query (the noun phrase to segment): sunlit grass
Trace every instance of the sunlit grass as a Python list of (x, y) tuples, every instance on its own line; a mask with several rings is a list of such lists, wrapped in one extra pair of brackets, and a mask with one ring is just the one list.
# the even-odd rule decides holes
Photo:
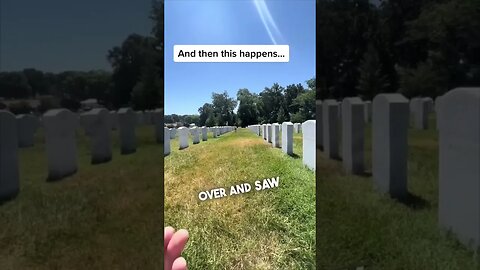
[[(218, 138), (209, 137), (207, 141), (178, 151), (178, 139), (172, 140), (172, 152), (165, 160), (165, 225), (188, 229), (190, 233), (190, 240), (184, 255), (191, 269), (315, 269), (315, 173), (309, 170), (302, 164), (301, 134), (295, 134), (294, 152), (299, 156), (291, 157), (286, 155), (278, 148), (274, 149), (260, 137), (245, 128), (225, 134)], [(198, 192), (221, 187), (226, 189), (228, 194), (230, 185), (250, 183), (253, 189), (249, 193), (200, 202)], [(280, 176), (280, 184), (278, 188), (260, 191), (255, 191), (254, 181)]]
[(153, 127), (141, 127), (137, 129), (138, 146), (137, 153), (125, 156), (120, 155), (117, 132), (112, 133), (113, 145), (113, 158), (111, 162), (98, 165), (90, 165), (90, 148), (83, 132), (77, 132), (79, 164), (78, 173), (59, 182), (46, 182), (47, 174), (47, 166), (43, 135), (40, 130), (36, 137), (35, 147), (20, 150), (20, 166), (21, 190), (18, 197), (0, 206), (0, 269), (160, 269), (163, 226), (161, 222), (161, 204), (163, 200), (160, 193), (163, 170), (163, 147), (154, 142)]
[[(318, 187), (319, 192), (317, 196), (319, 210), (317, 214), (319, 239), (317, 255), (320, 263), (319, 269), (354, 269), (359, 266), (366, 266), (366, 270), (377, 269), (478, 269), (473, 253), (462, 246), (453, 237), (448, 237), (438, 226), (438, 136), (433, 118), (431, 118), (429, 130), (409, 130), (408, 190), (416, 199), (408, 204), (402, 203), (381, 195), (374, 190), (372, 178), (348, 175), (342, 172), (341, 162), (329, 160), (319, 151), (317, 151)], [(366, 130), (366, 149), (367, 169), (371, 169), (371, 133), (369, 125)]]

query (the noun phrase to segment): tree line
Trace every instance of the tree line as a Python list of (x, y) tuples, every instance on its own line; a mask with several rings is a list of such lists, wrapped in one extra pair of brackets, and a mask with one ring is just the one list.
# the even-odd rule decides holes
[(244, 88), (237, 91), (236, 97), (230, 97), (226, 91), (222, 93), (212, 93), (211, 102), (203, 104), (198, 110), (198, 114), (192, 115), (165, 115), (165, 123), (178, 123), (185, 126), (192, 124), (199, 126), (218, 126), (229, 125), (246, 126), (254, 124), (271, 123), (288, 121), (295, 122), (303, 122), (310, 119), (315, 119), (315, 78), (306, 81), (307, 89), (301, 84), (293, 84), (283, 87), (276, 83), (270, 87), (266, 87), (258, 94), (252, 92)]
[[(107, 52), (106, 57), (112, 67), (112, 71), (93, 70), (85, 72), (75, 71), (66, 71), (58, 73), (45, 72), (32, 68), (28, 68), (21, 71), (0, 72), (0, 97), (7, 99), (34, 99), (41, 95), (39, 112), (58, 107), (65, 107), (75, 111), (80, 108), (80, 101), (89, 98), (95, 98), (108, 109), (117, 109), (124, 106), (130, 106), (137, 110), (155, 109), (163, 106), (163, 68), (164, 64), (163, 47), (163, 33), (164, 25), (163, 1), (152, 1), (152, 9), (150, 17), (153, 23), (151, 34), (147, 36), (131, 34), (125, 39), (121, 45), (114, 47)], [(20, 111), (31, 110), (27, 102), (19, 102), (12, 108)]]
[(399, 92), (410, 98), (415, 96), (436, 97), (455, 87), (464, 86), (479, 86), (480, 79), (480, 1), (476, 0), (382, 0), (378, 1), (358, 0), (317, 0), (317, 59), (318, 99), (339, 98), (350, 96), (361, 96), (366, 99), (370, 99), (380, 92)]

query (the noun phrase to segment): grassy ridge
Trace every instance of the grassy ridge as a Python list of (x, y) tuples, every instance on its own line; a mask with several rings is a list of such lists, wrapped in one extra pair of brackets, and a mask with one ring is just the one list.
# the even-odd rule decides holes
[[(208, 141), (195, 145), (183, 150), (178, 150), (178, 139), (172, 141), (172, 153), (165, 160), (165, 224), (188, 229), (190, 233), (190, 240), (184, 255), (191, 269), (315, 269), (315, 173), (303, 167), (301, 156), (301, 134), (295, 134), (294, 152), (299, 156), (289, 157), (279, 149), (274, 149), (261, 138), (245, 128), (237, 131), (225, 134), (218, 138), (209, 137)], [(228, 194), (230, 185), (250, 183), (253, 189), (249, 193), (201, 202), (198, 198), (198, 192), (220, 187), (226, 188)], [(280, 176), (279, 188), (260, 191), (254, 191), (254, 181)]]
[[(367, 270), (374, 269), (478, 269), (474, 254), (461, 245), (452, 237), (445, 234), (438, 226), (438, 137), (432, 117), (429, 130), (409, 130), (408, 187), (411, 197), (407, 202), (399, 202), (375, 192), (372, 178), (355, 176), (342, 173), (341, 162), (329, 160), (318, 150), (317, 155), (317, 162), (319, 193), (317, 197), (319, 208), (317, 215), (319, 240), (317, 255), (321, 264), (318, 269), (354, 269), (359, 266), (366, 266)], [(371, 129), (366, 127), (366, 150), (367, 168), (371, 168)]]
[(161, 269), (161, 241), (163, 231), (161, 221), (161, 204), (163, 200), (159, 195), (161, 186), (163, 149), (162, 145), (154, 144), (153, 127), (139, 127), (137, 133), (139, 146), (135, 154), (124, 156), (119, 155), (118, 133), (113, 132), (113, 161), (98, 165), (90, 165), (90, 147), (82, 131), (77, 133), (79, 165), (78, 173), (59, 182), (49, 183), (45, 182), (47, 175), (46, 155), (41, 132), (36, 136), (36, 143), (34, 147), (20, 150), (20, 170), (21, 190), (19, 196), (13, 200), (0, 205), (0, 269)]

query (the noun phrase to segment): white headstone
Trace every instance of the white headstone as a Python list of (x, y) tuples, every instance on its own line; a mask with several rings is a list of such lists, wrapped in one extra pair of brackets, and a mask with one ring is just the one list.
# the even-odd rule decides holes
[(20, 185), (19, 179), (18, 143), (17, 126), (15, 115), (7, 111), (0, 110), (0, 202), (13, 198), (18, 194)]
[(84, 128), (88, 130), (87, 134), (89, 134), (90, 141), (91, 145), (91, 164), (97, 164), (104, 163), (110, 161), (112, 158), (111, 135), (110, 134), (111, 131), (110, 114), (107, 110), (100, 108), (95, 108), (85, 113), (84, 118), (85, 124)]
[(408, 100), (402, 94), (378, 94), (373, 101), (372, 143), (372, 162), (373, 178), (376, 185), (380, 192), (386, 193), (395, 198), (400, 198), (407, 195), (407, 169), (408, 147), (409, 106)]
[(364, 127), (365, 123), (363, 115), (365, 106), (362, 100), (357, 97), (353, 98), (346, 98), (343, 100), (342, 111), (342, 152), (343, 150), (342, 158), (344, 170), (349, 173), (360, 174), (364, 173)]
[(202, 139), (203, 141), (207, 141), (208, 139), (207, 129), (204, 125), (202, 128)]
[(289, 155), (293, 155), (293, 123), (289, 122), (283, 122), (282, 125), (282, 151), (287, 154)]
[(439, 121), (440, 119), (439, 114), (440, 110), (439, 109), (443, 96), (438, 96), (435, 100), (434, 109), (435, 107), (436, 118), (435, 116), (436, 120), (436, 129), (439, 130), (440, 121)]
[(410, 102), (410, 107), (413, 118), (414, 126), (417, 129), (427, 129), (428, 127), (428, 110), (429, 110), (428, 106), (429, 106), (427, 101), (423, 98), (413, 98)]
[(137, 117), (136, 120), (136, 124), (140, 126), (145, 125), (145, 123), (144, 112), (142, 111), (137, 111), (135, 112)]
[(130, 108), (122, 108), (118, 110), (119, 131), (121, 148), (121, 154), (125, 155), (135, 153), (136, 151), (136, 147), (137, 143), (136, 138), (136, 131), (137, 119), (138, 115)]
[(271, 129), (272, 127), (272, 147), (276, 148), (280, 148), (281, 147), (279, 137), (280, 129), (280, 125), (277, 123), (273, 123)]
[(303, 162), (309, 169), (315, 170), (316, 166), (316, 120), (307, 120), (302, 124), (303, 142)]
[(32, 115), (28, 114), (23, 114), (16, 117), (17, 121), (18, 146), (22, 148), (25, 147), (30, 147), (34, 145), (34, 136), (37, 129), (39, 125), (38, 118)]
[(118, 128), (118, 116), (116, 111), (110, 111), (109, 114), (109, 119), (110, 125), (112, 130), (117, 130)]
[(270, 143), (272, 142), (272, 125), (270, 124), (266, 124), (266, 128), (267, 142)]
[(316, 145), (319, 149), (323, 149), (323, 116), (322, 101), (320, 100), (316, 100), (316, 134), (317, 138), (316, 141)]
[(181, 127), (177, 129), (177, 133), (179, 138), (179, 148), (180, 150), (188, 147), (189, 145), (188, 137), (189, 131), (186, 127)]
[(193, 144), (197, 144), (201, 142), (200, 141), (199, 131), (198, 127), (192, 127), (194, 128), (190, 128), (190, 132), (192, 136), (192, 140)]
[(332, 99), (328, 99), (323, 102), (322, 106), (323, 112), (323, 141), (324, 151), (327, 157), (334, 159), (339, 159), (339, 127), (338, 120), (339, 122), (338, 113), (338, 102)]
[(480, 246), (480, 88), (456, 88), (443, 95), (437, 111), (440, 120), (439, 139), (439, 202), (438, 206), (440, 226), (452, 232), (464, 244), (475, 250)]
[(168, 128), (164, 127), (164, 154), (165, 156), (169, 155), (171, 150), (170, 139), (170, 132), (171, 132)]
[(300, 133), (300, 125), (302, 124), (298, 123), (294, 123), (293, 125), (294, 127), (294, 132), (296, 133)]
[(164, 133), (163, 116), (163, 109), (155, 109), (154, 112), (150, 114), (151, 119), (150, 119), (149, 123), (151, 123), (154, 125), (156, 142), (159, 143), (164, 143)]
[(371, 122), (372, 114), (372, 105), (371, 101), (365, 101), (364, 104), (364, 119), (365, 123), (369, 123)]
[(43, 116), (46, 149), (48, 165), (48, 176), (47, 181), (55, 181), (74, 174), (77, 172), (77, 155), (75, 131), (78, 126), (78, 116), (67, 109), (54, 109), (46, 112)]

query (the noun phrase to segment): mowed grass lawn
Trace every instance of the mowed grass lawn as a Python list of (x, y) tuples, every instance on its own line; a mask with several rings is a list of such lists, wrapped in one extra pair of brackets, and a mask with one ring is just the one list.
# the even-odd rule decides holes
[[(431, 116), (429, 130), (409, 130), (408, 188), (412, 198), (407, 202), (399, 202), (376, 192), (371, 177), (352, 176), (342, 172), (341, 162), (327, 159), (322, 152), (317, 151), (318, 192), (317, 197), (319, 207), (317, 215), (319, 241), (317, 254), (320, 264), (318, 269), (355, 269), (359, 266), (365, 266), (365, 270), (378, 269), (479, 269), (474, 253), (468, 250), (449, 235), (438, 227), (438, 138), (434, 118)], [(367, 169), (371, 171), (371, 125), (366, 127), (366, 151)]]
[(0, 205), (0, 269), (157, 269), (163, 269), (161, 256), (163, 231), (161, 216), (163, 199), (160, 195), (163, 175), (163, 146), (154, 142), (153, 127), (138, 127), (137, 132), (138, 145), (137, 153), (123, 156), (119, 154), (120, 150), (117, 131), (112, 134), (113, 146), (113, 158), (111, 162), (98, 165), (90, 165), (90, 146), (82, 131), (78, 130), (77, 137), (79, 168), (76, 174), (61, 181), (47, 183), (47, 163), (42, 130), (37, 133), (35, 147), (20, 150), (20, 176), (21, 190), (17, 198)]
[[(294, 158), (285, 154), (278, 148), (274, 148), (260, 137), (247, 129), (238, 129), (237, 132), (231, 132), (214, 139), (209, 135), (208, 141), (193, 145), (179, 151), (178, 139), (172, 140), (172, 152), (165, 160), (165, 226), (188, 229), (190, 237), (184, 255), (191, 269), (315, 269), (315, 173), (302, 165), (302, 143), (301, 134), (295, 134), (294, 143)], [(223, 187), (229, 195), (230, 186), (249, 182), (253, 189), (247, 193), (204, 201), (198, 199), (198, 192)], [(260, 191), (255, 190), (254, 181), (279, 176), (279, 187)]]

